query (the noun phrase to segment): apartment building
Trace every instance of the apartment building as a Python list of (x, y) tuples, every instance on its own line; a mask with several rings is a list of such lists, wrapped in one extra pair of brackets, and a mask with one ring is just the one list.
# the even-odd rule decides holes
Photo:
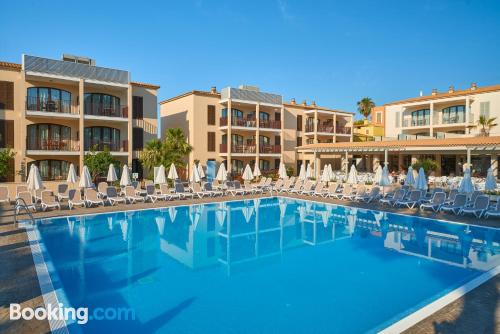
[(313, 102), (308, 104), (305, 100), (299, 104), (293, 99), (289, 102), (283, 101), (282, 95), (262, 92), (258, 87), (248, 86), (240, 86), (239, 88), (227, 87), (218, 92), (215, 87), (208, 91), (192, 91), (160, 102), (161, 125), (163, 134), (169, 128), (182, 128), (188, 141), (194, 148), (186, 165), (190, 169), (195, 160), (199, 160), (209, 174), (214, 175), (218, 164), (224, 162), (229, 171), (240, 173), (246, 164), (258, 164), (262, 172), (277, 169), (282, 159), (287, 166), (297, 171), (301, 163), (310, 161), (310, 156), (296, 152), (296, 147), (309, 143), (352, 142), (352, 127), (353, 113), (326, 108), (318, 106)]
[(96, 66), (94, 59), (67, 55), (63, 55), (61, 60), (51, 59), (27, 55), (23, 55), (21, 64), (5, 62), (0, 62), (0, 148), (11, 147), (17, 154), (12, 164), (17, 174), (8, 176), (7, 181), (23, 181), (31, 164), (37, 164), (43, 180), (57, 180), (66, 178), (69, 164), (73, 162), (79, 171), (82, 167), (85, 154), (94, 147), (98, 151), (107, 148), (117, 160), (132, 167), (133, 172), (143, 173), (138, 159), (143, 149), (143, 143), (157, 137), (157, 91), (160, 86), (132, 81), (130, 71)]

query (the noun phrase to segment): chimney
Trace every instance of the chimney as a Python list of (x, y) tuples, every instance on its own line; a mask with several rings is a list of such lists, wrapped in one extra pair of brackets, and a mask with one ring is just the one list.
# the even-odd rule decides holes
[(433, 88), (435, 89), (432, 89), (432, 94), (433, 96), (437, 95), (437, 89)]
[(423, 91), (421, 90), (419, 94), (420, 97), (424, 96), (423, 95)]
[(455, 92), (454, 87), (453, 85), (449, 87), (448, 93), (454, 93)]
[(291, 98), (291, 99), (290, 103), (294, 105), (296, 104), (296, 102), (295, 98)]
[(471, 90), (473, 91), (477, 89), (477, 85), (474, 81), (471, 85), (470, 90)]
[(306, 100), (303, 100), (302, 103), (303, 106), (307, 106), (307, 104)]
[(312, 107), (316, 107), (316, 105), (315, 101), (312, 101), (311, 104)]
[(212, 86), (210, 90), (210, 93), (213, 94), (217, 94), (216, 86)]

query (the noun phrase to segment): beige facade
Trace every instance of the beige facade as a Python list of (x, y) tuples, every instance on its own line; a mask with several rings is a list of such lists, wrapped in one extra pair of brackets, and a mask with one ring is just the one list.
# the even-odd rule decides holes
[(83, 167), (84, 156), (93, 146), (99, 151), (108, 148), (113, 156), (123, 164), (127, 164), (132, 167), (133, 171), (141, 173), (141, 169), (138, 159), (143, 148), (143, 143), (157, 137), (157, 92), (159, 86), (130, 81), (130, 72), (95, 66), (93, 63), (81, 63), (76, 58), (59, 60), (23, 55), (21, 64), (0, 62), (0, 148), (11, 147), (16, 153), (14, 164), (15, 175), (9, 176), (8, 181), (23, 181), (29, 165), (34, 162), (39, 166), (42, 177), (46, 180), (54, 180), (65, 179), (70, 162), (79, 170)]
[(302, 161), (314, 162), (309, 154), (296, 153), (296, 147), (309, 143), (346, 142), (352, 140), (352, 125), (353, 113), (324, 108), (304, 102), (298, 105), (294, 100), (284, 103), (281, 95), (261, 92), (257, 87), (244, 87), (237, 88), (228, 87), (218, 93), (213, 87), (211, 91), (192, 91), (160, 102), (161, 125), (163, 134), (169, 128), (182, 128), (189, 142), (194, 148), (186, 165), (190, 169), (196, 159), (204, 166), (213, 161), (217, 165), (225, 161), (227, 169), (239, 174), (246, 164), (258, 164), (262, 172), (277, 169), (281, 160), (296, 171)]

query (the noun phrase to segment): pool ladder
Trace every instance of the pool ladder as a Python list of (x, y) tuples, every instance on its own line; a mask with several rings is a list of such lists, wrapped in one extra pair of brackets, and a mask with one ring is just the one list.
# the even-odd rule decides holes
[(27, 205), (24, 199), (20, 198), (18, 198), (15, 200), (14, 211), (14, 224), (17, 223), (17, 216), (19, 213), (20, 209), (24, 209), (24, 210), (28, 215), (30, 218), (30, 220), (32, 225), (35, 225), (35, 221), (32, 214)]

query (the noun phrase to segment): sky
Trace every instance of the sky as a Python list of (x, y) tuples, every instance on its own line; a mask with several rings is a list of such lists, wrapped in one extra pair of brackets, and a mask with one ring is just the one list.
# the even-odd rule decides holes
[(59, 59), (64, 52), (96, 59), (96, 65), (129, 70), (132, 74), (132, 80), (160, 85), (159, 101), (191, 90), (209, 90), (212, 85), (221, 88), (243, 84), (259, 86), (262, 91), (282, 94), (285, 100), (314, 101), (319, 105), (349, 111), (356, 111), (356, 102), (365, 97), (371, 97), (377, 105), (419, 95), (420, 91), (428, 95), (434, 87), (443, 92), (452, 84), (457, 89), (469, 87), (475, 81), (479, 86), (500, 84), (500, 1), (481, 0), (349, 1), (260, 0), (246, 1), (207, 0), (159, 1), (20, 1), (2, 0), (0, 27), (0, 61), (21, 62), (21, 53)]

